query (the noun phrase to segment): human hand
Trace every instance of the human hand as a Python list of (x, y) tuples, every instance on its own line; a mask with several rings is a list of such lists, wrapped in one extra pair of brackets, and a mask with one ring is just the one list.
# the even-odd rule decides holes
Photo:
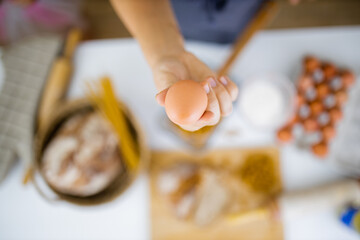
[(160, 92), (156, 96), (157, 102), (162, 106), (164, 106), (168, 88), (177, 81), (188, 79), (201, 83), (208, 95), (208, 104), (206, 110), (200, 119), (196, 123), (189, 125), (179, 125), (184, 129), (190, 131), (195, 131), (205, 126), (209, 126), (216, 125), (219, 121), (221, 116), (228, 116), (232, 111), (232, 103), (237, 97), (238, 93), (238, 89), (235, 83), (225, 76), (221, 76), (217, 78), (215, 73), (194, 55), (185, 51), (178, 54), (165, 57), (156, 62), (152, 67), (155, 83)]
[(217, 124), (221, 116), (225, 116), (231, 113), (232, 109), (232, 103), (236, 98), (238, 94), (238, 88), (229, 78), (220, 76), (217, 78), (216, 74), (197, 58), (192, 54), (184, 50), (184, 41), (170, 5), (170, 1), (166, 0), (148, 1), (133, 1), (111, 0), (116, 12), (122, 17), (123, 21), (129, 30), (139, 43), (146, 59), (152, 69), (155, 83), (159, 92), (156, 97), (159, 104), (163, 106), (165, 102), (165, 98), (169, 87), (176, 82), (182, 80), (193, 80), (201, 83), (207, 93), (208, 99), (207, 109), (197, 122), (191, 125), (181, 126), (183, 128), (190, 131), (195, 131), (205, 126)]

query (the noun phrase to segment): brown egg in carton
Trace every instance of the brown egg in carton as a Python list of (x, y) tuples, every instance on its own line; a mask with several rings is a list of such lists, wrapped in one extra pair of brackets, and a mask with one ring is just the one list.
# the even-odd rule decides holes
[(297, 106), (295, 116), (284, 126), (278, 130), (277, 137), (282, 142), (289, 142), (293, 140), (306, 142), (306, 147), (310, 147), (313, 153), (317, 156), (323, 158), (327, 156), (328, 152), (329, 144), (336, 135), (336, 127), (338, 122), (342, 119), (343, 113), (343, 106), (347, 103), (349, 89), (355, 81), (354, 73), (348, 70), (339, 68), (332, 63), (328, 62), (324, 62), (312, 56), (307, 56), (303, 62), (303, 73), (299, 78), (297, 84)]

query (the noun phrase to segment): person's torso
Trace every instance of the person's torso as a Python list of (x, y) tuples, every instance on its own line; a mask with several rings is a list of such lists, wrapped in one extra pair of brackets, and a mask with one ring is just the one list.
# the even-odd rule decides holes
[(173, 8), (183, 34), (187, 39), (191, 39), (223, 43), (233, 42), (241, 31), (242, 31), (255, 14), (264, 1), (265, 0), (171, 0)]

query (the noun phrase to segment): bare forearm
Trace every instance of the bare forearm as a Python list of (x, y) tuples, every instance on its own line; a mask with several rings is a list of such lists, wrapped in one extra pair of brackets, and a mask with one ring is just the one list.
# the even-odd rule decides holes
[(179, 30), (170, 5), (169, 0), (110, 0), (116, 11), (132, 34), (138, 41), (141, 46), (146, 58), (150, 65), (154, 65), (160, 59), (169, 56), (178, 54), (184, 51), (183, 39)]

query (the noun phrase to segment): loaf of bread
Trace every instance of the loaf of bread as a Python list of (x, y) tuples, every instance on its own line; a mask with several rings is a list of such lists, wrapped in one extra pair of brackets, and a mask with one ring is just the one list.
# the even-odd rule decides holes
[(50, 141), (44, 152), (42, 162), (42, 170), (47, 181), (54, 189), (62, 193), (81, 197), (85, 197), (97, 194), (110, 185), (123, 169), (117, 136), (108, 122), (97, 112), (86, 113), (78, 114), (70, 118), (63, 124)]

